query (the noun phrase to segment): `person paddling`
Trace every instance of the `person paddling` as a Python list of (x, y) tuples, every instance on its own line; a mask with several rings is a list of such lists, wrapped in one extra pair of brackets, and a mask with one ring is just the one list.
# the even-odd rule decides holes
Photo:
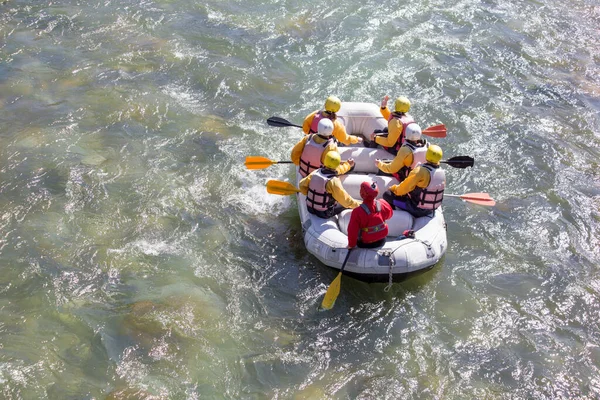
[(387, 162), (377, 159), (375, 163), (379, 170), (386, 174), (390, 174), (396, 178), (401, 183), (417, 165), (424, 164), (426, 160), (426, 154), (429, 144), (426, 139), (422, 138), (422, 132), (419, 124), (411, 124), (406, 127), (405, 137), (406, 139), (395, 157), (391, 162)]
[(308, 212), (322, 218), (330, 218), (340, 213), (345, 209), (352, 209), (360, 206), (360, 202), (351, 197), (343, 187), (341, 181), (337, 176), (336, 169), (339, 165), (341, 161), (341, 157), (339, 153), (335, 151), (330, 151), (326, 155), (323, 161), (323, 166), (303, 178), (299, 183), (298, 188), (302, 194), (306, 195), (306, 203)]
[(376, 183), (365, 181), (360, 185), (360, 195), (363, 201), (360, 206), (352, 210), (348, 228), (348, 248), (350, 249), (356, 246), (363, 248), (373, 248), (382, 246), (385, 242), (388, 234), (388, 227), (385, 221), (390, 219), (393, 214), (392, 207), (384, 200), (377, 200), (376, 198), (379, 193)]
[(386, 95), (382, 100), (380, 111), (383, 117), (388, 120), (387, 134), (376, 134), (374, 139), (375, 143), (379, 145), (395, 156), (404, 142), (404, 136), (406, 127), (415, 122), (412, 116), (408, 114), (411, 104), (407, 97), (401, 96), (396, 99), (394, 105), (394, 110), (392, 113), (386, 105), (390, 97)]
[[(332, 135), (334, 128), (333, 122), (328, 119), (321, 119), (318, 124), (318, 132), (314, 134), (305, 135), (293, 148), (291, 152), (291, 159), (294, 164), (299, 167), (300, 176), (305, 177), (313, 171), (321, 167), (326, 154), (331, 151), (338, 151), (337, 142)], [(354, 162), (351, 158), (347, 161), (343, 162), (337, 167), (336, 171), (338, 175), (342, 175), (350, 171), (354, 167)]]
[(364, 140), (360, 137), (347, 134), (345, 127), (337, 118), (336, 114), (341, 108), (341, 100), (335, 96), (330, 96), (325, 100), (324, 110), (317, 110), (308, 115), (304, 120), (302, 128), (305, 134), (316, 133), (318, 132), (318, 124), (321, 119), (330, 119), (334, 124), (333, 136), (341, 143), (345, 145), (360, 143)]
[(404, 210), (410, 213), (415, 217), (431, 216), (433, 213), (442, 203), (446, 182), (445, 172), (440, 166), (440, 161), (443, 155), (442, 150), (438, 145), (430, 145), (427, 150), (426, 155), (426, 163), (413, 169), (405, 180), (400, 184), (391, 186), (389, 190), (384, 193), (383, 198), (391, 204), (396, 209)]

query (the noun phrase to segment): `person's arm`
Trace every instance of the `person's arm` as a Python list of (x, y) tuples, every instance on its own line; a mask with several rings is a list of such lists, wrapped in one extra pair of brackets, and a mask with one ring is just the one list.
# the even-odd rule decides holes
[(348, 227), (348, 248), (354, 248), (357, 244), (358, 236), (360, 228), (360, 213), (359, 215), (360, 209), (356, 208), (352, 211)]
[(401, 121), (395, 118), (388, 122), (388, 133), (387, 137), (385, 136), (375, 136), (375, 140), (377, 144), (387, 147), (393, 147), (396, 143), (400, 137), (402, 132), (403, 126)]
[(389, 99), (389, 95), (385, 95), (382, 100), (381, 102), (380, 111), (383, 117), (387, 120), (388, 120), (390, 115), (390, 111), (388, 107), (387, 108), (387, 103)]
[(340, 165), (336, 168), (336, 172), (338, 176), (343, 175), (347, 173), (352, 169), (354, 165), (354, 161), (351, 159), (347, 160), (349, 161), (344, 161), (340, 163)]
[(379, 200), (379, 201), (381, 208), (381, 215), (383, 220), (385, 221), (390, 219), (393, 215), (393, 210), (387, 201), (383, 200)]
[(394, 185), (389, 188), (391, 192), (398, 196), (402, 196), (414, 190), (416, 186), (423, 188), (427, 187), (429, 183), (430, 179), (429, 171), (421, 166), (419, 166), (410, 172), (407, 178), (398, 185)]
[(335, 177), (329, 181), (326, 187), (327, 191), (332, 194), (333, 198), (343, 207), (352, 209), (358, 207), (361, 203), (350, 196), (343, 187), (339, 177)]
[(309, 136), (305, 135), (293, 148), (291, 152), (291, 160), (296, 166), (300, 165), (300, 161), (302, 153), (304, 149)]
[(319, 111), (317, 110), (308, 115), (305, 119), (303, 123), (303, 127), (302, 128), (305, 134), (309, 134), (311, 125), (316, 113)]
[(413, 154), (411, 150), (406, 146), (402, 146), (398, 152), (395, 158), (390, 162), (384, 162), (377, 159), (377, 166), (382, 172), (390, 174), (397, 173), (403, 166), (409, 167), (413, 162)]
[(361, 142), (362, 142), (362, 138), (352, 135), (348, 135), (344, 126), (339, 120), (334, 121), (334, 126), (333, 135), (337, 140), (345, 145), (355, 144)]
[(312, 173), (301, 179), (301, 181), (299, 183), (299, 188), (298, 188), (302, 194), (306, 195), (308, 194), (308, 190), (311, 178), (312, 178)]

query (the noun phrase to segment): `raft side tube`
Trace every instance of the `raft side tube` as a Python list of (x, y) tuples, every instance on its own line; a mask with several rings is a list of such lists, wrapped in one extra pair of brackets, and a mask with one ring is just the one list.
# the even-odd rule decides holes
[(361, 135), (369, 140), (372, 140), (374, 130), (382, 130), (387, 127), (387, 120), (383, 117), (377, 104), (360, 102), (343, 102), (340, 110), (336, 113), (337, 117), (344, 125), (348, 134)]

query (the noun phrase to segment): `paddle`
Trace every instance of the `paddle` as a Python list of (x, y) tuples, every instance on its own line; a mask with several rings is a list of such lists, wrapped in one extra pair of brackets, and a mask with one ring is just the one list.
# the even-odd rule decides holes
[(336, 300), (339, 295), (341, 286), (341, 278), (346, 265), (349, 258), (350, 253), (353, 249), (349, 249), (347, 253), (339, 273), (329, 286), (322, 301), (321, 308), (325, 310), (330, 310), (334, 305)]
[(276, 180), (269, 180), (267, 183), (267, 192), (271, 194), (284, 195), (290, 195), (301, 192), (297, 189), (292, 183)]
[(271, 160), (265, 157), (257, 156), (247, 156), (245, 160), (245, 165), (247, 169), (252, 170), (257, 170), (264, 169), (274, 164), (288, 164), (293, 162), (291, 161), (277, 161)]
[(438, 138), (445, 138), (447, 135), (447, 130), (444, 124), (440, 124), (438, 125), (432, 126), (422, 131), (422, 135), (423, 134), (427, 136)]
[(302, 128), (302, 126), (294, 124), (285, 119), (280, 117), (273, 116), (267, 119), (267, 124), (271, 126), (278, 127), (287, 127), (289, 126)]
[(473, 167), (474, 163), (474, 159), (472, 157), (468, 156), (456, 156), (444, 161), (445, 160), (443, 160), (439, 162), (447, 164), (455, 168), (462, 168)]
[[(284, 195), (292, 195), (301, 191), (291, 183), (277, 180), (269, 180), (267, 183), (267, 192), (271, 194)], [(444, 197), (456, 197), (472, 203), (487, 206), (494, 206), (496, 203), (494, 199), (490, 197), (488, 193), (469, 193), (461, 195), (448, 194), (444, 193)]]
[[(432, 126), (422, 131), (422, 134), (432, 137), (443, 138), (447, 136), (447, 130), (444, 124), (437, 124), (439, 125)], [(289, 121), (285, 119), (280, 117), (273, 116), (267, 119), (267, 124), (271, 126), (278, 127), (296, 127), (303, 128), (300, 125), (294, 124)]]
[[(474, 160), (472, 157), (468, 156), (457, 156), (449, 159), (440, 161), (441, 163), (445, 163), (455, 168), (459, 168), (463, 169), (468, 167), (472, 167), (474, 164)], [(390, 162), (392, 161), (388, 159), (384, 159), (380, 161), (386, 162)]]
[(444, 193), (444, 197), (455, 197), (460, 198), (468, 202), (485, 206), (494, 206), (496, 203), (494, 199), (490, 197), (488, 193), (468, 193), (463, 195), (459, 195), (447, 194)]
[[(294, 163), (291, 161), (277, 161), (269, 159), (265, 157), (257, 156), (246, 156), (245, 166), (250, 170), (258, 170), (267, 168), (272, 165), (277, 164), (287, 164)], [(441, 163), (445, 163), (455, 168), (459, 168), (463, 169), (474, 165), (474, 159), (469, 156), (457, 156), (449, 159), (440, 161)], [(388, 160), (381, 160), (384, 161), (390, 161)]]

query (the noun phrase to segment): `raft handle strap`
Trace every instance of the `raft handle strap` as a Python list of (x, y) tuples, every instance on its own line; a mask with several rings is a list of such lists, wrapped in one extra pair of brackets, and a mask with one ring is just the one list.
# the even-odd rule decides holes
[(435, 255), (432, 249), (432, 245), (429, 243), (420, 239), (415, 238), (414, 240), (419, 242), (425, 245), (426, 247), (426, 254), (428, 258), (432, 258), (436, 256)]

